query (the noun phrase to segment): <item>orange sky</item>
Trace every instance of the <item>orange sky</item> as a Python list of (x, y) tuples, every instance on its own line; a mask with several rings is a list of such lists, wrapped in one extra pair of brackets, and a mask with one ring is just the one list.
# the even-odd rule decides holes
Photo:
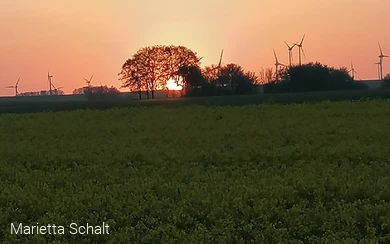
[[(389, 21), (390, 1), (380, 0), (236, 0), (199, 0), (195, 1), (169, 0), (160, 1), (156, 0), (129, 1), (125, 0), (68, 0), (64, 1), (40, 0), (0, 0), (0, 96), (13, 95), (14, 91), (4, 87), (12, 84), (21, 76), (19, 92), (48, 89), (47, 78), (47, 70), (53, 75), (53, 83), (58, 87), (63, 85), (65, 93), (71, 93), (74, 89), (85, 85), (83, 78), (95, 75), (92, 85), (105, 84), (120, 87), (117, 75), (123, 62), (141, 47), (156, 44), (184, 45), (203, 56), (202, 64), (207, 65), (218, 62), (221, 49), (225, 49), (223, 63), (237, 63), (249, 70), (257, 72), (263, 67), (273, 67), (274, 60), (271, 48), (276, 48), (280, 61), (287, 64), (288, 60), (287, 51), (284, 41), (297, 42), (305, 32), (307, 36), (304, 47), (308, 61), (319, 61), (332, 66), (349, 66), (352, 59), (357, 72), (356, 79), (373, 79), (377, 77), (377, 69), (374, 63), (378, 61), (378, 50), (377, 41), (380, 41), (384, 52), (390, 55), (390, 32), (386, 25)], [(390, 73), (390, 59), (384, 61), (384, 74)], [(294, 53), (294, 58), (297, 62), (297, 48)]]

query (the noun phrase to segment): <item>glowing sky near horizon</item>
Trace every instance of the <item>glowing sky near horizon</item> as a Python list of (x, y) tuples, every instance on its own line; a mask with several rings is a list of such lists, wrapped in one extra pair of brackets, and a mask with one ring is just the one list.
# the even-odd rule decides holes
[[(4, 87), (14, 84), (20, 75), (19, 92), (48, 89), (47, 78), (48, 69), (53, 76), (54, 86), (63, 86), (66, 93), (70, 93), (76, 88), (86, 85), (84, 79), (94, 74), (92, 85), (106, 84), (120, 87), (117, 75), (124, 61), (141, 47), (157, 44), (185, 45), (202, 56), (202, 66), (218, 62), (221, 49), (225, 49), (223, 63), (238, 63), (248, 70), (257, 72), (262, 68), (273, 67), (274, 61), (272, 47), (276, 50), (280, 62), (288, 64), (288, 52), (284, 42), (298, 42), (303, 34), (307, 34), (304, 46), (307, 58), (304, 62), (317, 61), (336, 67), (349, 66), (352, 60), (357, 72), (356, 79), (377, 79), (377, 68), (374, 63), (378, 61), (378, 40), (381, 44), (384, 53), (390, 55), (390, 32), (386, 25), (389, 20), (390, 1), (378, 0), (297, 0), (290, 1), (280, 0), (200, 0), (194, 1), (172, 0), (159, 1), (155, 0), (132, 1), (118, 0), (81, 0), (54, 1), (44, 0), (0, 0), (0, 96), (13, 95), (14, 91)], [(390, 59), (384, 61), (384, 74), (390, 73)], [(294, 52), (294, 61), (298, 61), (297, 48)]]

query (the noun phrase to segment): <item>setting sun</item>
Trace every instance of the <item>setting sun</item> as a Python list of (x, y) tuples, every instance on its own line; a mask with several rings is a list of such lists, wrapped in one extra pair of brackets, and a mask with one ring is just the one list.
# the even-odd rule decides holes
[(182, 90), (183, 88), (183, 82), (182, 77), (178, 77), (178, 81), (176, 82), (177, 81), (173, 78), (170, 78), (166, 83), (166, 88), (169, 90)]

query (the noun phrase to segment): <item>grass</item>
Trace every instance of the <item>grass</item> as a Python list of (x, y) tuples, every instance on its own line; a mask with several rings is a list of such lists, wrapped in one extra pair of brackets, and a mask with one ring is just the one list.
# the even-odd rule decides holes
[[(390, 183), (389, 170), (390, 100), (374, 100), (351, 102), (324, 102), (313, 104), (270, 104), (220, 107), (214, 106), (163, 106), (118, 108), (99, 111), (87, 110), (25, 114), (0, 114), (0, 241), (4, 243), (250, 243), (388, 243), (390, 239)], [(68, 225), (72, 223), (100, 225), (103, 221), (110, 225), (110, 235), (10, 235), (10, 223)]]

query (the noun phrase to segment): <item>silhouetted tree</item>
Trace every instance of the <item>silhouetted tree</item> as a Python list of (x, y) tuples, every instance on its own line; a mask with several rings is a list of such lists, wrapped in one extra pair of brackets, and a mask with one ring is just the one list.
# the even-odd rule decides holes
[[(151, 97), (154, 98), (154, 91), (157, 89), (161, 89), (165, 88), (167, 79), (180, 75), (187, 77), (189, 76), (190, 67), (199, 68), (199, 59), (194, 52), (187, 48), (182, 46), (163, 46), (159, 45), (159, 46), (146, 47), (139, 50), (129, 59), (122, 65), (122, 71), (118, 74), (123, 83), (122, 87), (135, 87), (139, 92), (144, 89), (147, 93), (147, 97), (149, 98), (149, 92), (151, 92)], [(187, 73), (183, 73), (185, 69)]]
[(218, 78), (218, 84), (222, 86), (226, 86), (237, 83), (236, 80), (244, 76), (244, 70), (241, 66), (237, 64), (231, 63), (232, 64), (228, 64), (225, 66), (221, 67), (220, 75)]
[(387, 74), (383, 79), (381, 83), (381, 87), (386, 88), (390, 88), (390, 74)]
[(248, 78), (251, 82), (253, 84), (260, 84), (260, 82), (259, 78), (256, 74), (255, 72), (247, 71), (245, 73), (246, 78), (247, 76)]
[(19, 93), (18, 96), (39, 96), (42, 94), (38, 91), (30, 91), (32, 92), (27, 92)]
[(262, 68), (261, 69), (259, 72), (258, 78), (258, 82), (259, 84), (263, 84), (267, 83), (266, 81), (265, 70), (266, 69)]
[(335, 69), (335, 68), (327, 66), (317, 62), (318, 63), (311, 63), (287, 68), (281, 72), (281, 80), (279, 81), (272, 82), (266, 85), (265, 90), (267, 92), (306, 92), (313, 91), (336, 90), (340, 90), (362, 88), (361, 85), (353, 81), (346, 68)]
[[(43, 90), (41, 91), (35, 91), (19, 93), (18, 96), (45, 96), (50, 95), (49, 93), (49, 91)], [(61, 90), (57, 89), (53, 89), (55, 90), (52, 90), (52, 94), (51, 95), (62, 95), (66, 94)]]
[(245, 72), (243, 68), (240, 65), (231, 63), (221, 68), (220, 75), (218, 78), (218, 85), (229, 88), (228, 94), (247, 94), (252, 92), (253, 85), (257, 83), (258, 79), (255, 73), (249, 71)]
[[(213, 65), (205, 67), (202, 71), (203, 75), (203, 84), (197, 83), (197, 87), (194, 91), (190, 93), (190, 96), (209, 96), (222, 95), (245, 94), (252, 93), (254, 89), (254, 84), (258, 84), (259, 80), (257, 76), (254, 72), (246, 71), (238, 64), (231, 63), (224, 66), (220, 68), (220, 72), (218, 72), (218, 65)], [(202, 81), (199, 78), (198, 81)]]
[(265, 72), (266, 82), (267, 83), (269, 83), (273, 81), (274, 79), (274, 73), (272, 68), (267, 68)]
[(216, 65), (210, 65), (212, 66), (207, 66), (202, 70), (203, 76), (209, 83), (213, 83), (218, 77), (218, 66)]
[(86, 96), (88, 98), (99, 98), (110, 97), (115, 96), (120, 94), (120, 91), (116, 88), (112, 86), (111, 87), (105, 86), (85, 86), (87, 87), (78, 88), (73, 91), (73, 94), (82, 94)]
[(83, 87), (81, 88), (77, 88), (73, 90), (72, 94), (77, 95), (84, 94), (85, 89), (87, 89), (87, 87)]
[[(121, 72), (118, 74), (120, 75), (123, 82), (122, 88), (123, 87), (127, 87), (129, 88), (131, 92), (136, 91), (137, 91), (139, 95), (139, 99), (141, 99), (142, 95), (142, 91), (148, 91), (147, 82), (143, 72), (138, 72), (138, 66), (142, 65), (134, 60), (136, 60), (136, 55), (134, 55), (135, 59), (129, 59), (123, 64)], [(149, 96), (149, 93), (146, 94)]]
[(203, 77), (202, 71), (200, 67), (192, 66), (183, 66), (179, 68), (178, 75), (179, 75), (184, 78), (183, 79), (185, 91), (186, 94), (190, 95), (193, 89), (196, 88), (200, 87), (206, 84), (207, 80)]

